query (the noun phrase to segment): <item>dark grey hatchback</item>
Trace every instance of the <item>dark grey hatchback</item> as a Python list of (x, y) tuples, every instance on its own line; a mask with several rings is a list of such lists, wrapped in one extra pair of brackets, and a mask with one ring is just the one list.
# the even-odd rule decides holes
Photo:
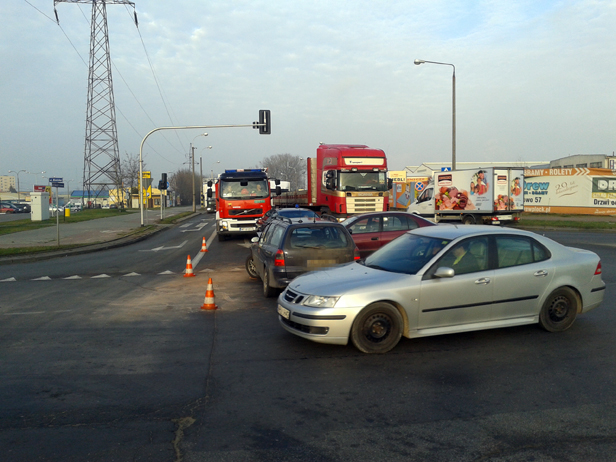
[(288, 283), (296, 277), (309, 271), (344, 263), (359, 260), (359, 251), (347, 229), (339, 223), (317, 219), (290, 219), (281, 217), (268, 223), (260, 236), (252, 239), (251, 253), (246, 260), (246, 269), (251, 278), (260, 278), (263, 283), (263, 292), (265, 297), (273, 297), (279, 289), (286, 287)]

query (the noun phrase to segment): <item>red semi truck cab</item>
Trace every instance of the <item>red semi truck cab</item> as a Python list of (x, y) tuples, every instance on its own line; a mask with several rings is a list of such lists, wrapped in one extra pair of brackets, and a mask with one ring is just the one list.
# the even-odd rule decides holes
[(271, 209), (271, 201), (269, 184), (266, 169), (238, 169), (236, 170), (227, 170), (219, 176), (215, 189), (216, 197), (216, 223), (218, 239), (224, 241), (228, 236), (246, 234), (256, 234), (256, 221)]
[(339, 218), (361, 213), (388, 210), (389, 202), (388, 194), (387, 161), (384, 151), (380, 149), (373, 149), (363, 145), (323, 144), (317, 148), (317, 157), (307, 159), (307, 189), (303, 191), (293, 191), (274, 198), (274, 204), (282, 206), (290, 206), (297, 205), (333, 215)]

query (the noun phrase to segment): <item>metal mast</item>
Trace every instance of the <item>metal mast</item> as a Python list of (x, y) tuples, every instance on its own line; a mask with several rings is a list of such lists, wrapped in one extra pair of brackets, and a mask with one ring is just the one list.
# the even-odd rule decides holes
[[(107, 20), (106, 4), (123, 4), (135, 7), (134, 3), (126, 0), (54, 0), (54, 10), (56, 14), (56, 19), (59, 23), (55, 7), (57, 3), (75, 3), (92, 4), (90, 48), (84, 158), (83, 182), (84, 200), (86, 195), (88, 201), (99, 196), (104, 190), (116, 189), (119, 197), (122, 186), (116, 120)], [(135, 22), (137, 26), (137, 17), (134, 11)]]

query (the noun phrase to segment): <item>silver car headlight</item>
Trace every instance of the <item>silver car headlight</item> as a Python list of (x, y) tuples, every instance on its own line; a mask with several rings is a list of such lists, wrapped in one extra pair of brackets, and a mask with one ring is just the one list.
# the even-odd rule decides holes
[(303, 303), (303, 305), (312, 307), (321, 308), (333, 308), (339, 299), (341, 297), (332, 297), (324, 296), (312, 295), (307, 297)]

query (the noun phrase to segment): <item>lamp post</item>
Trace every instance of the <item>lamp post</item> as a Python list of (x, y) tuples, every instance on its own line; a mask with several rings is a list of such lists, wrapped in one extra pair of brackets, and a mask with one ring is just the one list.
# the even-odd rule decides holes
[(26, 170), (22, 170), (16, 171), (9, 170), (8, 173), (14, 173), (16, 174), (17, 182), (17, 186), (18, 200), (21, 200), (20, 191), (19, 177), (19, 173), (23, 172), (28, 173)]
[(453, 64), (449, 63), (436, 62), (417, 59), (413, 60), (415, 65), (420, 65), (426, 63), (451, 66), (453, 68), (452, 81), (452, 170), (456, 170), (456, 96), (455, 73), (455, 67)]
[(35, 179), (34, 184), (33, 182), (32, 190), (34, 190), (34, 186), (36, 183), (36, 176), (40, 174), (40, 175), (44, 175), (46, 172), (47, 171), (37, 172), (29, 172), (29, 171), (25, 173), (29, 174), (34, 175)]
[[(199, 188), (200, 192), (200, 198), (202, 197), (204, 193), (203, 188), (203, 179), (202, 160), (202, 156), (200, 156), (200, 184)], [(202, 149), (203, 150), (208, 149), (212, 149), (212, 146), (208, 146)]]
[(200, 136), (208, 136), (208, 133), (204, 133), (196, 136), (193, 140), (190, 145), (190, 149), (192, 169), (192, 212), (196, 212), (195, 189), (195, 176), (194, 155), (194, 151), (195, 147), (193, 146), (194, 140)]

